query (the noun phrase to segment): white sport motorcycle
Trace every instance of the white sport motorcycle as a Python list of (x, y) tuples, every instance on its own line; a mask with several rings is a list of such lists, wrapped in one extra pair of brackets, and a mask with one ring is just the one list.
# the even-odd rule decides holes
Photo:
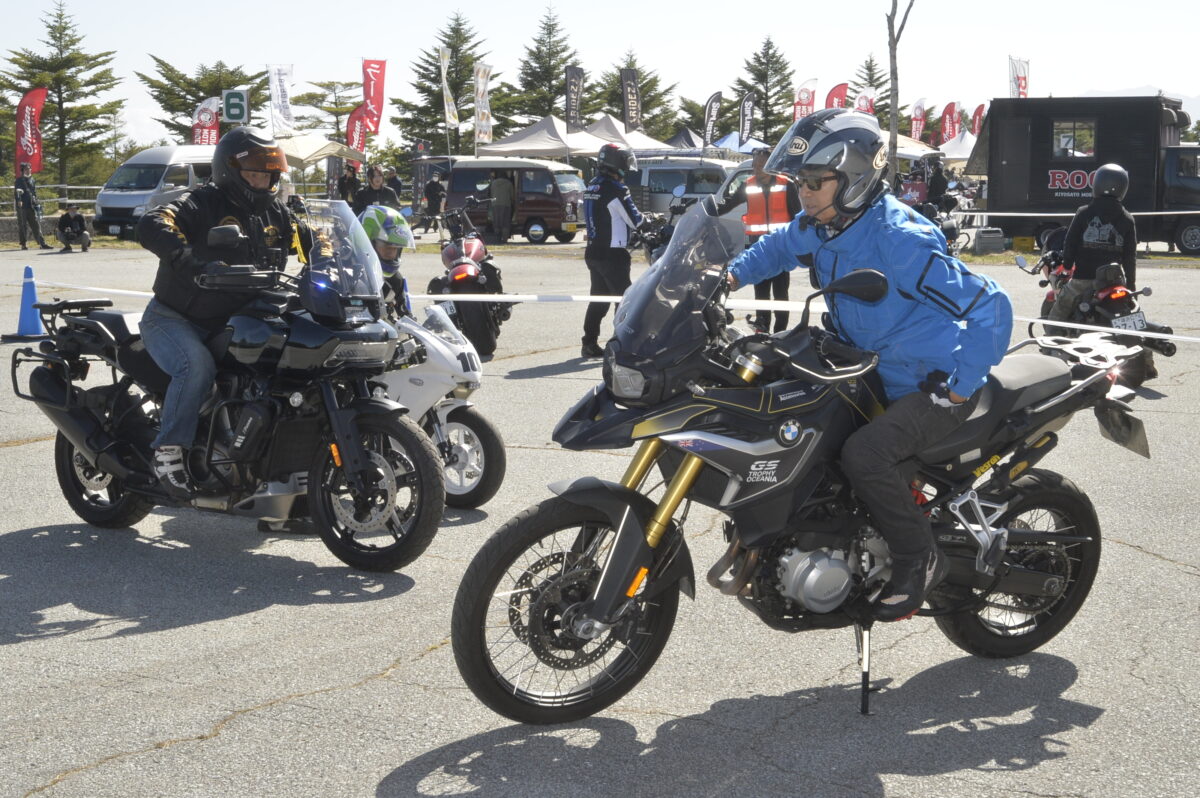
[(447, 505), (463, 508), (479, 507), (493, 497), (502, 483), (506, 468), (505, 447), (498, 431), (467, 399), (481, 385), (482, 371), (481, 362), (474, 347), (455, 326), (440, 305), (425, 307), (425, 320), (423, 325), (410, 315), (401, 315), (394, 323), (403, 340), (392, 368), (381, 376), (390, 397), (406, 406), (433, 441), (443, 459)]

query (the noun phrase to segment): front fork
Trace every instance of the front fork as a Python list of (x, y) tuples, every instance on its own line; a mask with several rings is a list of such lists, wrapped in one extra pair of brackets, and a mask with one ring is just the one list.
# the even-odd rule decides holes
[(354, 489), (357, 495), (364, 496), (374, 489), (374, 480), (369, 477), (373, 472), (371, 465), (361, 441), (361, 437), (356, 419), (359, 412), (356, 407), (339, 407), (337, 395), (331, 382), (325, 381), (320, 384), (322, 398), (330, 424), (333, 440), (329, 447), (335, 464), (342, 469), (349, 483)]

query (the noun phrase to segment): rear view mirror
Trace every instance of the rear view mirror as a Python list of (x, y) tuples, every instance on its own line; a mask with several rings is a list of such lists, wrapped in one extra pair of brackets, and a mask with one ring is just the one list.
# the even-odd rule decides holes
[(1027, 269), (1027, 262), (1023, 255), (1017, 255), (1015, 259), (1016, 264), (1020, 269), (1025, 270)]
[(684, 184), (678, 184), (671, 192), (673, 196), (677, 198), (681, 198), (686, 192)]
[(832, 282), (825, 289), (825, 293), (838, 293), (847, 295), (865, 302), (875, 302), (884, 298), (888, 290), (888, 280), (881, 272), (871, 269), (860, 269), (851, 272), (843, 277)]
[(208, 247), (216, 249), (235, 249), (246, 239), (237, 225), (222, 225), (210, 229), (207, 235), (206, 243)]
[(476, 182), (475, 186), (476, 190), (482, 192), (488, 190), (490, 187), (490, 183), (491, 182), (487, 181)]

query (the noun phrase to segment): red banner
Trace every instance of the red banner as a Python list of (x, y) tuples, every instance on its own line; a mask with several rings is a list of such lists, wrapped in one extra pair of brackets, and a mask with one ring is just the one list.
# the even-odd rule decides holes
[(197, 107), (193, 116), (192, 130), (193, 144), (200, 145), (216, 145), (219, 138), (220, 110), (221, 102), (220, 98), (214, 97), (203, 100)]
[[(350, 148), (361, 152), (365, 150), (365, 145), (367, 129), (366, 115), (367, 115), (365, 103), (357, 107), (351, 114), (347, 122), (346, 137), (346, 143)], [(349, 162), (357, 167), (357, 162)]]
[(944, 144), (956, 138), (959, 132), (958, 125), (959, 121), (958, 104), (953, 102), (947, 104), (943, 110), (941, 122), (941, 143)]
[(835, 86), (831, 89), (827, 96), (825, 104), (825, 108), (842, 108), (846, 106), (848, 87), (848, 83), (843, 83)]
[(926, 121), (925, 117), (926, 113), (925, 98), (920, 98), (912, 107), (910, 137), (919, 141), (921, 141)]
[(804, 82), (797, 91), (793, 108), (793, 119), (794, 121), (813, 113), (815, 105), (815, 93), (816, 79), (811, 79)]
[(38, 88), (29, 91), (22, 98), (17, 108), (16, 121), (16, 147), (14, 163), (15, 177), (19, 177), (21, 164), (29, 163), (32, 174), (42, 170), (42, 138), (40, 130), (40, 117), (47, 94), (47, 88)]
[(364, 122), (371, 133), (378, 133), (384, 106), (384, 84), (386, 65), (386, 60), (379, 60), (363, 59), (362, 66), (363, 74)]
[(980, 135), (982, 126), (983, 119), (985, 112), (985, 104), (981, 103), (975, 110), (972, 115), (971, 122), (971, 134), (977, 137)]

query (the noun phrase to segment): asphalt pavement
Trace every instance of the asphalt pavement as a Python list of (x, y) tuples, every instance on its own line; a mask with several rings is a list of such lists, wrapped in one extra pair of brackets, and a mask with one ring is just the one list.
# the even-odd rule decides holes
[[(313, 536), (260, 534), (252, 520), (180, 510), (156, 511), (131, 530), (91, 529), (73, 516), (54, 481), (52, 427), (43, 414), (5, 389), (0, 409), (0, 794), (62, 796), (610, 796), (1056, 796), (1182, 796), (1195, 792), (1200, 644), (1194, 454), (1200, 450), (1200, 344), (1182, 344), (1176, 358), (1157, 358), (1161, 376), (1135, 399), (1154, 457), (1146, 461), (1102, 438), (1090, 413), (1075, 417), (1042, 467), (1063, 472), (1092, 497), (1102, 523), (1105, 551), (1092, 594), (1074, 621), (1042, 650), (1013, 660), (974, 659), (950, 644), (928, 618), (875, 627), (873, 717), (858, 715), (858, 669), (850, 630), (787, 634), (770, 630), (732, 600), (701, 584), (694, 602), (683, 599), (673, 636), (657, 666), (632, 693), (596, 718), (559, 728), (515, 726), (480, 705), (458, 677), (448, 640), (451, 604), (461, 576), (476, 549), (503, 521), (549, 495), (545, 484), (572, 475), (620, 476), (628, 453), (571, 453), (550, 442), (555, 420), (600, 377), (598, 362), (578, 359), (583, 304), (521, 304), (504, 328), (475, 400), (508, 443), (508, 475), (498, 496), (478, 511), (447, 511), (437, 539), (421, 558), (397, 574), (364, 574), (345, 567)], [(94, 249), (88, 253), (26, 252), (0, 249), (0, 284), (18, 280), (27, 263), (42, 280), (148, 291), (156, 262), (140, 251)], [(579, 244), (503, 248), (498, 255), (507, 289), (515, 293), (584, 294), (588, 279)], [(1138, 284), (1154, 286), (1146, 313), (1185, 335), (1200, 335), (1200, 270), (1155, 268), (1141, 265)], [(686, 530), (699, 574), (723, 551), (718, 515), (693, 511)], [(1019, 313), (1035, 315), (1042, 291), (1015, 267), (983, 267), (1009, 290)], [(403, 270), (417, 291), (440, 269), (436, 255), (405, 254)], [(16, 331), (20, 288), (0, 285), (0, 332)], [(796, 276), (792, 296), (803, 297), (808, 279)], [(116, 305), (139, 310), (142, 301), (124, 297)]]

